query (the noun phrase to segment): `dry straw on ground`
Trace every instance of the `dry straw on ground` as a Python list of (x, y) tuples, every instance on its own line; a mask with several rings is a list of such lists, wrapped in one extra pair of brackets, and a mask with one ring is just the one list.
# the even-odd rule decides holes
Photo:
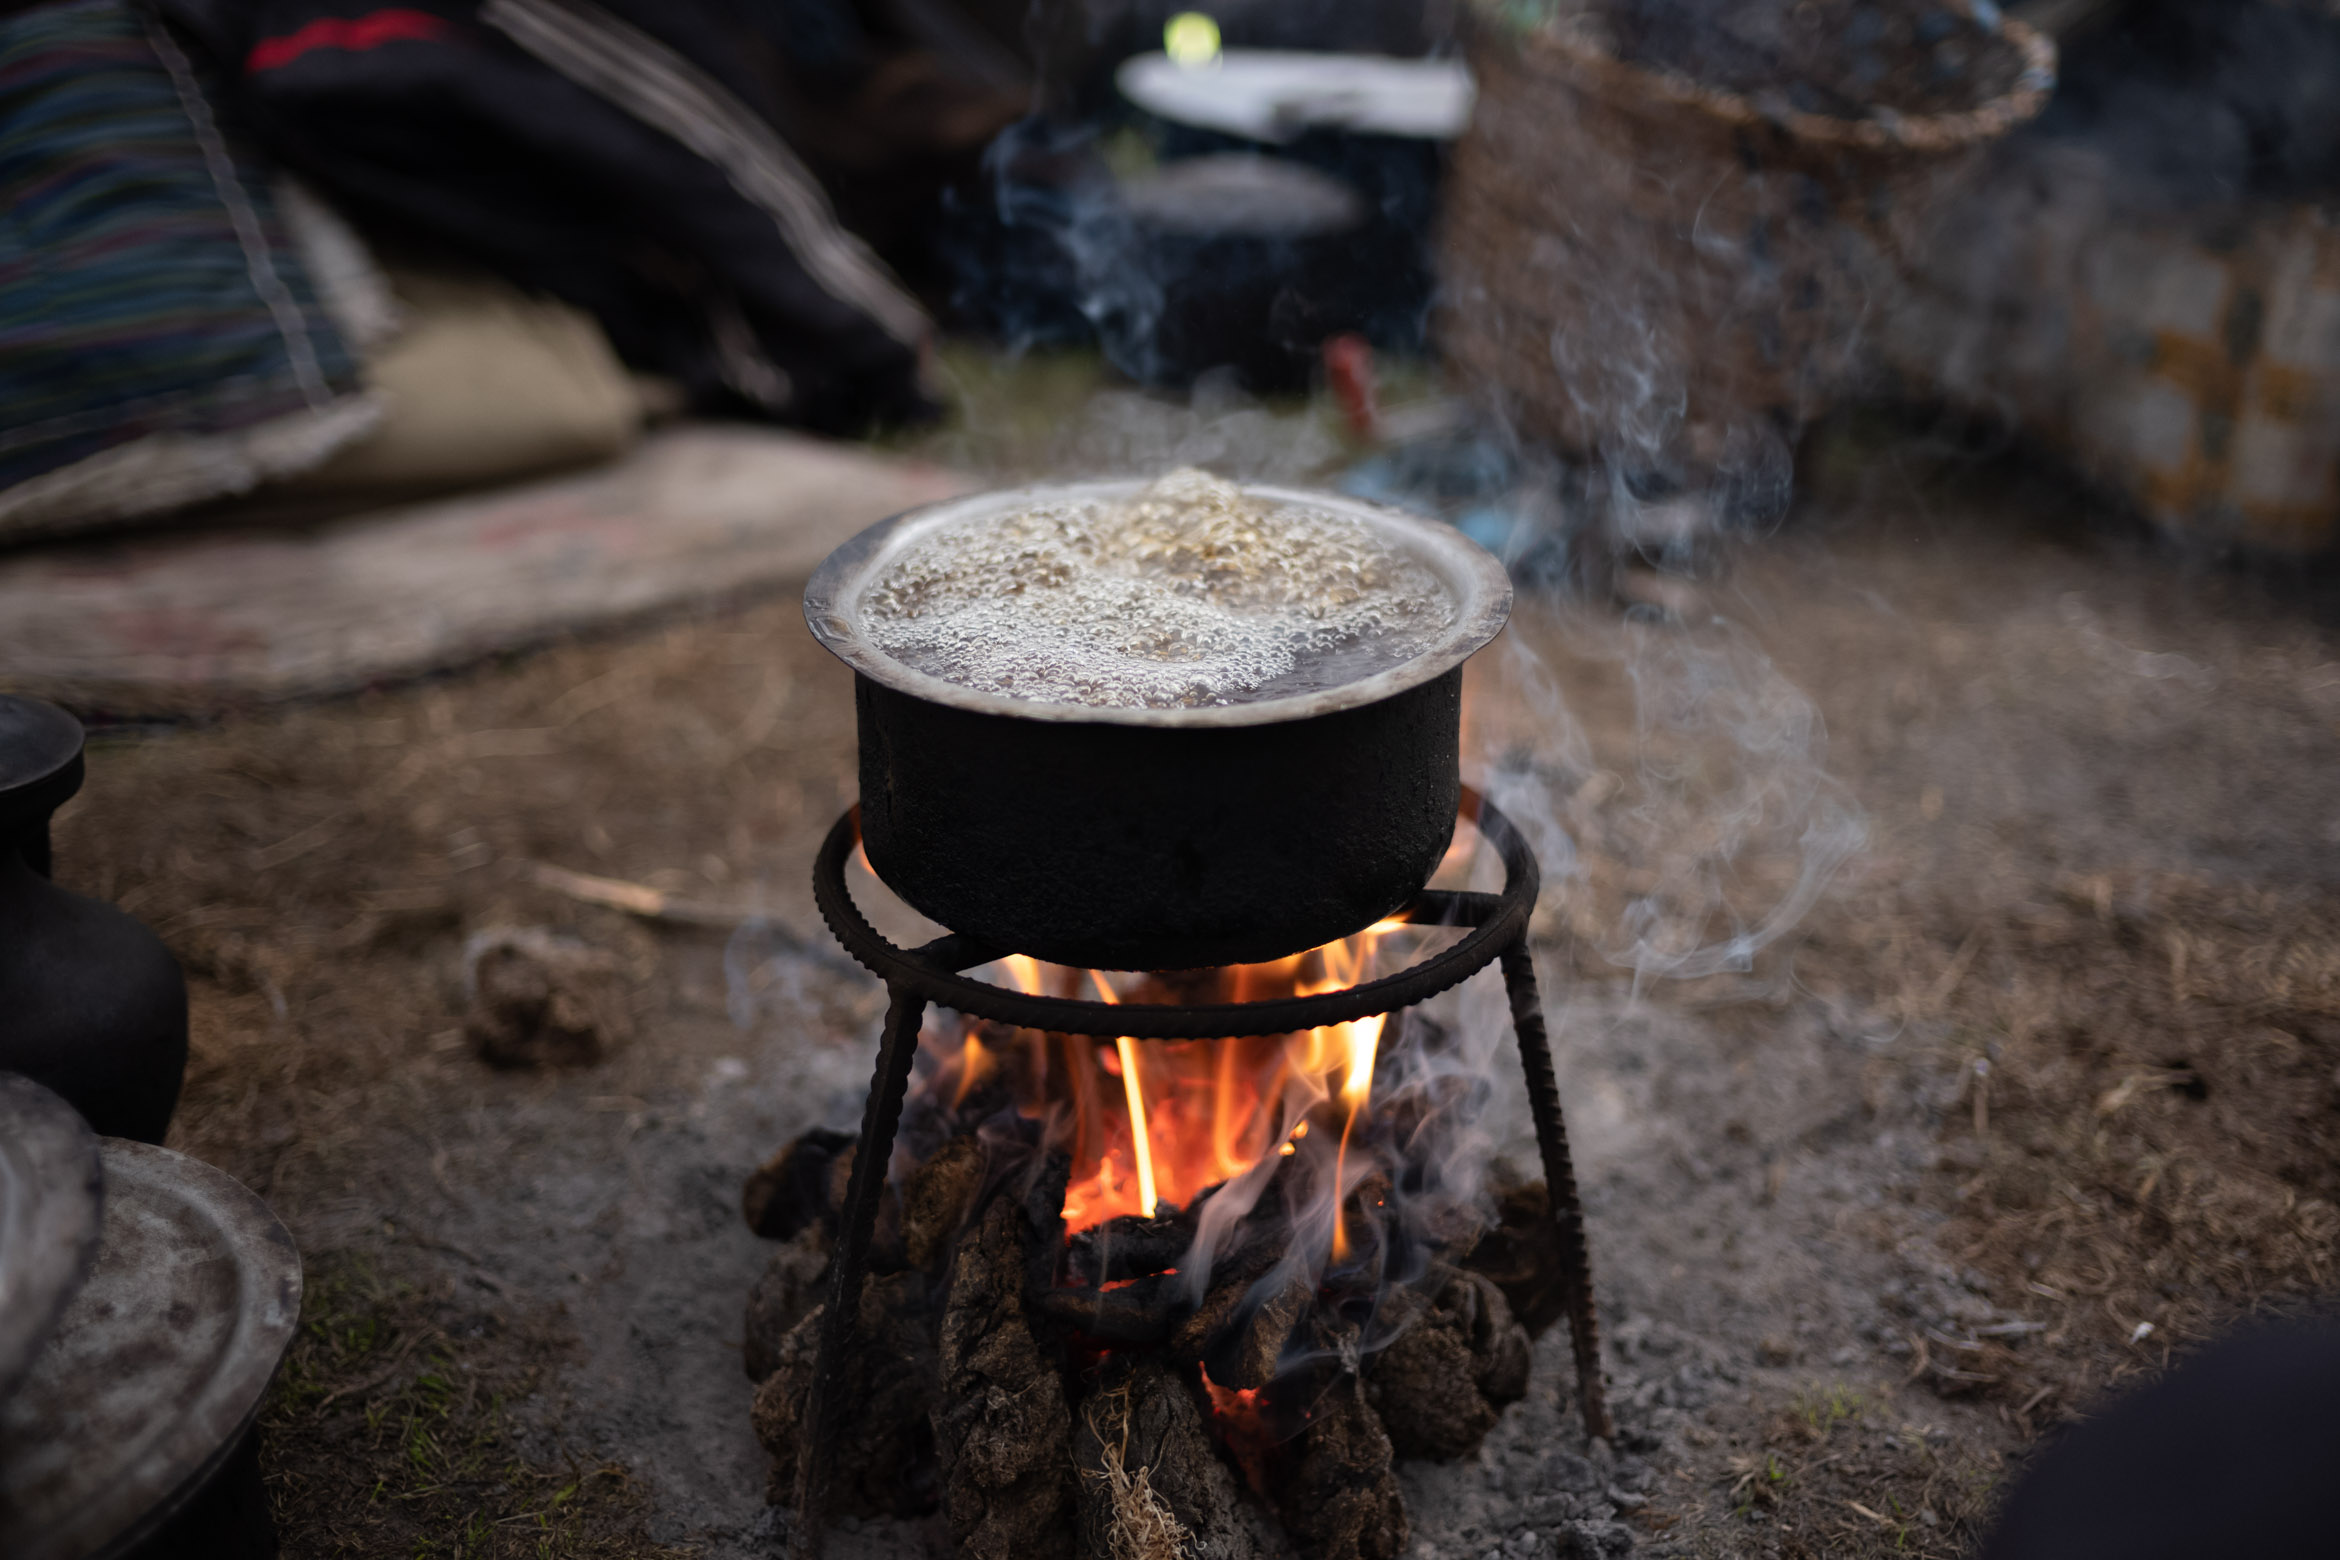
[[(1178, 1560), (1187, 1553), (1192, 1537), (1151, 1484), (1149, 1467), (1128, 1468), (1126, 1461), (1129, 1413), (1126, 1389), (1114, 1403), (1115, 1394), (1104, 1394), (1087, 1408), (1091, 1430), (1102, 1444), (1100, 1469), (1083, 1470), (1083, 1476), (1106, 1484), (1113, 1514), (1108, 1533), (1112, 1560)], [(1101, 1409), (1120, 1422), (1121, 1434), (1109, 1437), (1096, 1418)]]

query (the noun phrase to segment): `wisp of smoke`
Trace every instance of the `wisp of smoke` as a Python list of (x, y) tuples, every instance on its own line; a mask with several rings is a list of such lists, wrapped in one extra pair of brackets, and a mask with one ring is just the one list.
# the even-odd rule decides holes
[[(1539, 846), (1554, 894), (1573, 896), (1595, 887), (1622, 888), (1610, 916), (1567, 915), (1572, 932), (1640, 982), (1748, 972), (1760, 952), (1791, 932), (1867, 836), (1863, 812), (1826, 769), (1826, 727), (1808, 698), (1777, 670), (1742, 628), (1718, 617), (1684, 625), (1563, 609), (1537, 623), (1587, 676), (1621, 679), (1631, 698), (1630, 752), (1595, 754), (1562, 697), (1562, 678), (1522, 626), (1487, 660), (1474, 715), (1475, 756), (1487, 789)], [(1574, 838), (1563, 814), (1592, 836)]]
[[(985, 160), (1003, 240), (999, 265), (1033, 270), (1035, 278), (1008, 277), (1000, 298), (1009, 311), (994, 323), (1011, 351), (1023, 351), (1041, 331), (1039, 316), (1019, 317), (1014, 299), (1068, 302), (1087, 321), (1105, 355), (1119, 370), (1142, 383), (1158, 378), (1157, 328), (1165, 292), (1130, 212), (1104, 169), (1082, 165), (1097, 132), (1089, 126), (1062, 126), (1037, 115), (1009, 127), (986, 149)], [(1050, 176), (1030, 177), (1032, 169), (1047, 169)]]

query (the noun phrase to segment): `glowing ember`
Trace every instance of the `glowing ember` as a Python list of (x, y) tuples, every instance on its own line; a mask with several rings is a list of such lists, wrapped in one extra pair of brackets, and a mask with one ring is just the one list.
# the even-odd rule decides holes
[(1206, 1397), (1213, 1431), (1232, 1454), (1254, 1492), (1265, 1493), (1264, 1462), (1278, 1439), (1269, 1422), (1264, 1389), (1240, 1389), (1224, 1387), (1212, 1380), (1206, 1367), (1199, 1372)]

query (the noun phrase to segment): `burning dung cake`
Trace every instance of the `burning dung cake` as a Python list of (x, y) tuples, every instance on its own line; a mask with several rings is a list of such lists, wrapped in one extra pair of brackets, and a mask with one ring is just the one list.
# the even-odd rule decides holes
[[(1417, 1010), (1281, 1035), (1146, 1044), (1024, 1029), (938, 1011), (926, 1023), (861, 1305), (834, 1457), (836, 1511), (909, 1517), (940, 1507), (963, 1557), (1121, 1557), (1133, 1523), (1162, 1538), (1147, 1554), (1264, 1557), (1292, 1542), (1311, 1560), (1395, 1560), (1408, 1534), (1395, 1459), (1466, 1457), (1527, 1385), (1530, 1334), (1557, 1319), (1562, 1282), (1540, 1183), (1489, 1194), (1475, 1120), (1486, 1090), (1475, 1059), (1437, 1020)], [(822, 1325), (823, 1281), (855, 1146), (840, 1133), (799, 1138), (749, 1181), (748, 1220), (783, 1244), (749, 1306), (748, 1355), (758, 1433), (773, 1458), (773, 1498), (793, 1500)], [(1339, 989), (1384, 971), (1387, 942), (1442, 934), (1392, 925), (1270, 965), (1116, 979), (1012, 956), (996, 968), (1002, 985), (1122, 1003), (1253, 1001)]]

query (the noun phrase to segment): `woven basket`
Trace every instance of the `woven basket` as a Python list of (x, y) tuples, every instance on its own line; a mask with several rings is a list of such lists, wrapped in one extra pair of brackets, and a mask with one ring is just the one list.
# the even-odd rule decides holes
[(1977, 150), (2041, 110), (2054, 84), (2054, 44), (2021, 24), (2004, 22), (2000, 45), (2020, 52), (2020, 77), (2009, 92), (1971, 111), (1922, 117), (1837, 118), (1759, 106), (1756, 100), (1617, 59), (1592, 16), (1577, 8), (1530, 30), (1481, 20), (1469, 46), (1480, 90), (1473, 125), (1454, 152), (1441, 238), (1441, 299), (1434, 330), (1450, 366), (1525, 434), (1627, 471), (1699, 484), (1796, 432), (1855, 377), (1866, 317), (1892, 295), (1892, 253), (1975, 164)]

